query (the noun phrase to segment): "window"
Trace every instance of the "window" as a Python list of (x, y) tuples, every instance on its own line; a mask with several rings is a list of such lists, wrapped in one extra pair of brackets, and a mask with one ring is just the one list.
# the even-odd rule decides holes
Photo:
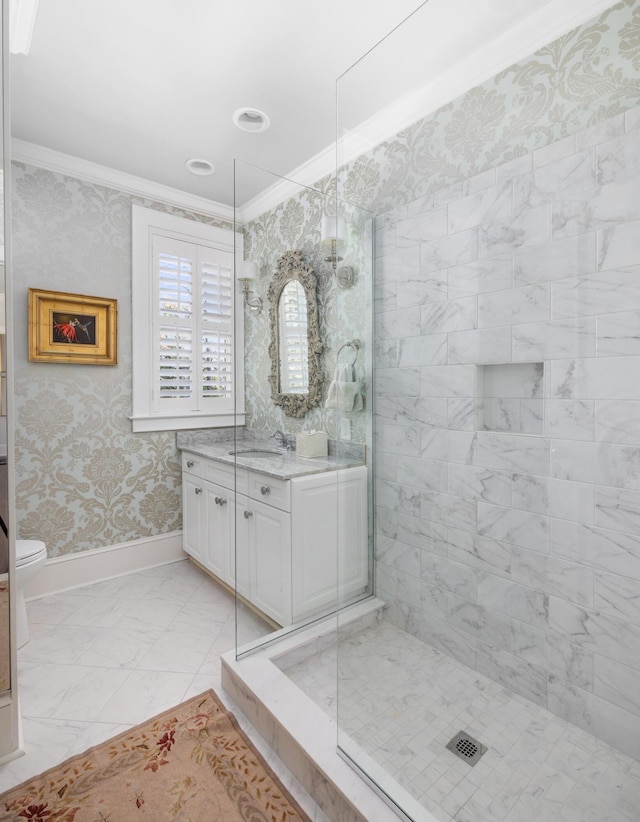
[(133, 309), (133, 413), (131, 417), (134, 431), (168, 430), (231, 425), (244, 422), (243, 341), (242, 302), (236, 307), (234, 288), (234, 246), (242, 259), (242, 237), (233, 232), (133, 205), (132, 210), (133, 273), (132, 305)]

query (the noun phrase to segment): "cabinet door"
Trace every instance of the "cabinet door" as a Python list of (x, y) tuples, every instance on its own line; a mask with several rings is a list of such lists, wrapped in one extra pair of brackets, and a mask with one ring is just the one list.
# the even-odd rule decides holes
[(228, 490), (212, 483), (203, 483), (206, 510), (207, 532), (207, 546), (203, 564), (216, 576), (225, 581), (229, 582), (229, 558), (232, 552), (234, 537), (234, 521), (233, 494)]
[(205, 483), (197, 477), (184, 474), (182, 486), (183, 504), (183, 550), (199, 562), (206, 564), (203, 555), (203, 549), (206, 539), (206, 511), (203, 492)]
[(291, 524), (290, 516), (287, 512), (253, 500), (248, 500), (246, 510), (248, 514), (250, 562), (253, 572), (251, 599), (257, 607), (281, 625), (291, 624)]
[(366, 466), (292, 479), (292, 567), (293, 617), (295, 621), (335, 608), (339, 604), (366, 590), (368, 581), (367, 476)]

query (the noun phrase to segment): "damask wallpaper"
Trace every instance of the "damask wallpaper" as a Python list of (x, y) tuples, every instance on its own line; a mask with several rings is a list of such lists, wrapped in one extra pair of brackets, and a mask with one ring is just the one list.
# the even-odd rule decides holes
[[(183, 213), (106, 188), (17, 163), (13, 176), (13, 267), (16, 326), (17, 504), (19, 536), (46, 540), (51, 557), (172, 531), (181, 526), (178, 454), (173, 433), (131, 435), (128, 417), (131, 405), (130, 206), (133, 201), (163, 210)], [(599, 122), (605, 133), (609, 118), (640, 103), (640, 2), (624, 0), (593, 22), (570, 33), (406, 129), (339, 172), (338, 197), (349, 204), (348, 237), (343, 263), (356, 267), (356, 284), (352, 290), (338, 290), (320, 243), (320, 216), (335, 211), (335, 179), (327, 177), (246, 225), (245, 255), (259, 263), (261, 275), (253, 290), (266, 301), (269, 280), (281, 253), (300, 249), (319, 275), (318, 298), (323, 338), (325, 383), (331, 379), (339, 346), (350, 339), (366, 340), (372, 299), (367, 246), (372, 236), (371, 218), (450, 186), (472, 185), (474, 176), (580, 131)], [(26, 296), (28, 286), (117, 298), (119, 302), (119, 364), (112, 368), (27, 363)], [(336, 415), (320, 406), (301, 420), (288, 419), (271, 403), (268, 382), (268, 310), (257, 316), (246, 313), (246, 372), (247, 424), (254, 428), (294, 432), (320, 427), (337, 437)], [(366, 411), (350, 414), (353, 440), (364, 442)], [(358, 377), (364, 381), (372, 353), (363, 348), (357, 362)], [(210, 222), (200, 215), (184, 215)]]
[[(96, 548), (169, 532), (181, 528), (180, 463), (173, 432), (132, 434), (128, 416), (131, 412), (131, 202), (206, 222), (212, 220), (34, 167), (14, 164), (12, 168), (12, 224), (15, 337), (16, 499), (18, 536), (45, 540), (50, 557)], [(84, 366), (27, 362), (27, 289), (32, 287), (118, 299), (118, 366)]]

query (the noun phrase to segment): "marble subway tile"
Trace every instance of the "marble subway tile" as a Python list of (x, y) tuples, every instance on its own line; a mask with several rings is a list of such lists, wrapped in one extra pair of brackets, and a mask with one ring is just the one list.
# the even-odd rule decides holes
[(548, 706), (550, 710), (565, 719), (617, 748), (635, 759), (640, 759), (640, 717), (613, 704), (609, 701), (583, 690), (575, 685), (559, 678), (550, 677), (548, 689)]
[(548, 608), (548, 596), (542, 592), (513, 581), (513, 567), (511, 580), (488, 574), (478, 582), (477, 591), (477, 600), (479, 604), (544, 630), (547, 624)]
[(613, 227), (604, 229), (598, 232), (598, 267), (600, 271), (637, 265), (639, 261), (639, 255), (637, 239), (640, 234), (640, 221), (636, 220)]
[(640, 399), (640, 381), (632, 379), (632, 375), (640, 373), (640, 357), (595, 358), (551, 361), (551, 397), (557, 399), (633, 400)]
[(625, 181), (630, 177), (640, 175), (640, 143), (637, 132), (631, 131), (604, 142), (598, 148), (598, 182), (602, 185), (614, 182)]
[(595, 520), (597, 526), (640, 536), (640, 491), (627, 490), (623, 488), (614, 488), (597, 486), (595, 492)]
[(478, 230), (478, 258), (490, 257), (520, 248), (539, 245), (550, 240), (550, 225), (549, 206), (544, 205), (528, 210), (513, 214), (508, 219), (482, 224)]
[(476, 436), (474, 432), (442, 430), (435, 429), (431, 431), (423, 431), (421, 441), (421, 455), (423, 459), (436, 460), (443, 460), (449, 463), (460, 463), (470, 465), (474, 464), (476, 460)]
[(591, 482), (603, 485), (640, 490), (640, 473), (637, 468), (640, 463), (640, 448), (633, 446), (558, 440), (551, 440), (551, 477), (579, 482)]
[(567, 137), (548, 144), (538, 149), (533, 152), (533, 160), (534, 168), (538, 168), (572, 155), (576, 153), (575, 135), (571, 135)]
[(436, 207), (447, 204), (464, 196), (464, 181), (461, 180), (441, 189), (433, 195), (434, 206)]
[(394, 511), (399, 514), (405, 514), (416, 517), (420, 516), (421, 506), (421, 495), (420, 490), (411, 486), (405, 486), (399, 483), (393, 483), (383, 480), (376, 481), (376, 491), (377, 495), (376, 500), (377, 505)]
[(376, 399), (375, 412), (376, 425), (392, 422), (401, 425), (413, 426), (417, 424), (423, 427), (432, 428), (446, 428), (448, 419), (448, 399), (435, 399), (423, 398), (382, 396)]
[(462, 464), (452, 464), (449, 466), (448, 485), (449, 493), (461, 497), (487, 501), (499, 505), (507, 506), (511, 504), (511, 478), (509, 474)]
[(478, 450), (477, 461), (479, 466), (498, 470), (545, 476), (549, 476), (549, 448), (548, 441), (542, 438), (510, 434), (478, 432), (477, 438), (478, 444)]
[(481, 575), (479, 571), (465, 564), (453, 561), (448, 558), (433, 554), (424, 550), (421, 554), (421, 579), (440, 590), (456, 594), (467, 599), (475, 601), (478, 584)]
[(394, 368), (398, 366), (398, 339), (387, 340), (376, 338), (374, 345), (373, 356), (374, 366), (377, 368)]
[(448, 602), (447, 593), (436, 585), (421, 578), (417, 578), (398, 569), (396, 573), (397, 598), (408, 605), (419, 609), (427, 615), (433, 615), (441, 619), (446, 619), (448, 612)]
[(415, 632), (417, 637), (440, 652), (470, 667), (475, 669), (476, 640), (465, 631), (460, 629), (448, 620), (440, 620), (433, 617), (420, 623)]
[(398, 513), (389, 509), (380, 507), (376, 510), (375, 519), (375, 529), (377, 533), (392, 539), (398, 539)]
[(446, 427), (453, 430), (473, 431), (475, 427), (476, 404), (474, 399), (470, 398), (454, 398), (447, 400), (447, 422)]
[(575, 319), (558, 320), (536, 323), (525, 323), (513, 326), (513, 361), (521, 361), (563, 359), (570, 357), (594, 357), (596, 353), (596, 322), (594, 317), (582, 317)]
[(508, 289), (512, 286), (513, 273), (512, 255), (507, 253), (457, 266), (451, 266), (448, 270), (448, 299), (456, 299), (496, 291)]
[(514, 286), (561, 280), (572, 277), (585, 276), (596, 270), (597, 256), (596, 231), (514, 251)]
[(595, 436), (595, 402), (586, 400), (547, 400), (546, 405), (546, 436), (559, 439), (593, 440)]
[(546, 671), (548, 667), (547, 662), (547, 651), (546, 630), (540, 629), (517, 619), (512, 619), (512, 632), (511, 651), (514, 655), (542, 671)]
[(476, 506), (475, 501), (463, 499), (449, 494), (427, 491), (423, 491), (420, 512), (422, 518), (435, 523), (447, 525), (460, 530), (475, 532), (477, 527)]
[(397, 309), (397, 283), (393, 282), (385, 284), (376, 284), (374, 288), (374, 310), (377, 315), (377, 313), (393, 311)]
[(476, 655), (476, 667), (479, 672), (515, 691), (538, 705), (547, 706), (547, 679), (544, 670), (530, 664), (521, 658), (503, 649), (481, 646)]
[(495, 168), (490, 168), (468, 178), (464, 181), (464, 195), (466, 196), (482, 190), (495, 184), (496, 180), (496, 172)]
[(631, 355), (640, 355), (640, 310), (609, 314), (600, 314), (597, 319), (597, 355), (605, 357)]
[(411, 280), (397, 284), (397, 296), (396, 301), (398, 309), (404, 309), (423, 305), (427, 303), (447, 300), (447, 270), (439, 272), (433, 272), (425, 277), (415, 280)]
[(581, 277), (571, 278), (553, 283), (551, 293), (553, 318), (572, 317), (601, 314), (631, 309), (640, 310), (640, 290), (637, 285), (640, 274), (640, 267), (635, 267), (591, 273)]
[(640, 625), (640, 581), (616, 575), (596, 571), (594, 586), (594, 606), (597, 611)]
[(447, 536), (449, 557), (454, 560), (469, 565), (482, 571), (504, 577), (510, 578), (513, 547), (502, 543), (495, 540), (449, 527)]
[(640, 688), (638, 688), (638, 668), (631, 668), (609, 659), (596, 655), (594, 661), (595, 666), (594, 673), (594, 694), (640, 717)]
[(419, 577), (420, 571), (420, 550), (414, 546), (409, 545), (400, 541), (379, 535), (376, 541), (376, 560), (378, 564), (390, 566), (396, 569), (401, 569), (404, 573)]
[(537, 476), (514, 474), (512, 478), (513, 507), (520, 509), (573, 521), (590, 523), (594, 522), (595, 491), (593, 484), (572, 482)]
[(568, 638), (553, 631), (548, 631), (546, 635), (547, 664), (549, 673), (553, 676), (566, 680), (588, 691), (593, 691), (594, 679), (594, 657), (593, 653), (586, 651), (579, 645)]
[(421, 306), (420, 333), (428, 335), (476, 329), (477, 325), (477, 297), (467, 297), (456, 300), (450, 300), (443, 302), (438, 302)]
[(377, 368), (375, 374), (375, 390), (377, 396), (388, 397), (420, 397), (423, 386), (423, 381), (421, 369), (417, 367), (406, 367), (404, 368)]
[(414, 200), (404, 207), (404, 213), (397, 218), (397, 222), (399, 222), (403, 219), (411, 217), (417, 217), (421, 215), (425, 212), (430, 212), (437, 206), (434, 202), (434, 194), (429, 193)]
[(511, 577), (513, 581), (545, 593), (563, 598), (580, 605), (592, 607), (594, 603), (594, 569), (576, 563), (563, 560), (553, 556), (514, 547), (512, 554)]
[(454, 594), (449, 594), (449, 620), (451, 624), (470, 634), (483, 642), (487, 642), (505, 649), (511, 649), (512, 633), (510, 617)]
[(448, 336), (448, 356), (450, 364), (469, 363), (476, 363), (480, 362), (487, 363), (507, 361), (511, 359), (511, 329), (507, 326), (504, 327), (451, 333)]
[(376, 315), (376, 333), (379, 338), (386, 339), (394, 339), (418, 336), (420, 333), (420, 322), (421, 306), (414, 306), (411, 308), (404, 308), (400, 310), (388, 311), (381, 312)]
[(499, 182), (517, 177), (519, 175), (529, 172), (533, 167), (533, 153), (525, 153), (520, 156), (513, 159), (496, 167), (496, 181)]
[(398, 341), (398, 366), (403, 367), (408, 367), (442, 365), (446, 365), (448, 360), (448, 346), (446, 333), (429, 335), (407, 337)]
[(447, 549), (446, 543), (447, 533), (446, 526), (424, 520), (418, 517), (398, 513), (397, 520), (397, 539), (424, 550), (426, 549), (434, 553), (446, 555)]
[(501, 291), (497, 291), (490, 294), (481, 294), (478, 298), (478, 328), (484, 328), (490, 326), (502, 326), (512, 324), (519, 324), (543, 321), (550, 319), (550, 288), (548, 283), (542, 283)]
[(439, 238), (447, 234), (447, 208), (445, 206), (435, 209), (424, 208), (419, 213), (415, 213), (416, 209), (412, 209), (412, 213), (405, 219), (399, 220), (396, 225), (397, 239), (398, 245), (402, 245), (404, 241), (427, 241)]
[(589, 524), (575, 523), (560, 519), (552, 519), (550, 525), (550, 542), (552, 554), (602, 571), (628, 577), (640, 582), (640, 542), (636, 536), (603, 529)]
[(604, 400), (595, 402), (595, 439), (599, 441), (616, 442), (632, 445), (640, 445), (640, 401), (609, 401)]
[(549, 625), (553, 630), (570, 637), (584, 648), (607, 658), (632, 667), (637, 671), (640, 669), (640, 634), (635, 627), (621, 620), (599, 612), (586, 609), (552, 596), (549, 601)]
[(421, 390), (417, 393), (423, 397), (438, 398), (473, 397), (475, 393), (475, 369), (473, 365), (459, 364), (461, 365), (433, 366), (426, 366), (421, 369)]
[(637, 179), (623, 182), (608, 184), (588, 192), (583, 192), (578, 196), (553, 203), (552, 231), (554, 240), (599, 229), (608, 229), (622, 223), (626, 223), (640, 219), (640, 208), (637, 197), (638, 183)]
[(548, 518), (542, 515), (506, 508), (483, 502), (478, 502), (477, 518), (478, 522), (478, 534), (487, 537), (503, 542), (542, 553), (549, 553), (549, 527)]
[(514, 209), (532, 208), (554, 200), (559, 196), (566, 197), (572, 193), (596, 189), (596, 155), (595, 148), (587, 151), (583, 151), (555, 160), (528, 173), (522, 174), (515, 178), (513, 183), (514, 195)]
[(397, 482), (397, 455), (382, 452), (378, 452), (376, 455), (374, 474), (376, 479), (383, 479), (392, 482)]
[(383, 452), (389, 452), (398, 455), (413, 455), (419, 452), (421, 436), (421, 431), (419, 427), (415, 427), (403, 425), (396, 425), (383, 423), (376, 426), (375, 437), (375, 444), (378, 449)]
[(421, 245), (421, 270), (425, 272), (434, 271), (466, 263), (478, 258), (478, 233), (476, 229), (470, 229), (435, 240)]
[(483, 223), (509, 218), (512, 208), (512, 184), (510, 179), (495, 185), (491, 185), (449, 204), (448, 209), (448, 230), (450, 234), (468, 229)]
[(402, 282), (419, 278), (420, 274), (420, 246), (405, 248), (395, 249), (376, 259), (376, 281), (381, 284), (387, 284), (393, 282)]
[(412, 456), (398, 456), (397, 467), (397, 474), (398, 482), (409, 485), (414, 485), (432, 491), (448, 491), (448, 463), (428, 460)]

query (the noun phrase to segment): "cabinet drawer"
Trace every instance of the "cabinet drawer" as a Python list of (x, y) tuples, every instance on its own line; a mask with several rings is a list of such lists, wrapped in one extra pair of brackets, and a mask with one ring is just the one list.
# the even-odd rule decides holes
[(285, 511), (291, 511), (290, 498), (290, 481), (276, 478), (266, 475), (254, 472), (250, 472), (249, 477), (249, 484), (248, 495), (253, 499), (258, 500)]
[(205, 460), (201, 457), (188, 453), (182, 452), (182, 470), (186, 473), (195, 474), (200, 477), (202, 477), (204, 468), (203, 468)]
[(248, 479), (248, 470), (243, 468), (235, 468), (232, 464), (228, 464), (214, 460), (206, 460), (204, 477), (208, 480), (231, 490), (236, 490), (240, 493), (247, 493)]

